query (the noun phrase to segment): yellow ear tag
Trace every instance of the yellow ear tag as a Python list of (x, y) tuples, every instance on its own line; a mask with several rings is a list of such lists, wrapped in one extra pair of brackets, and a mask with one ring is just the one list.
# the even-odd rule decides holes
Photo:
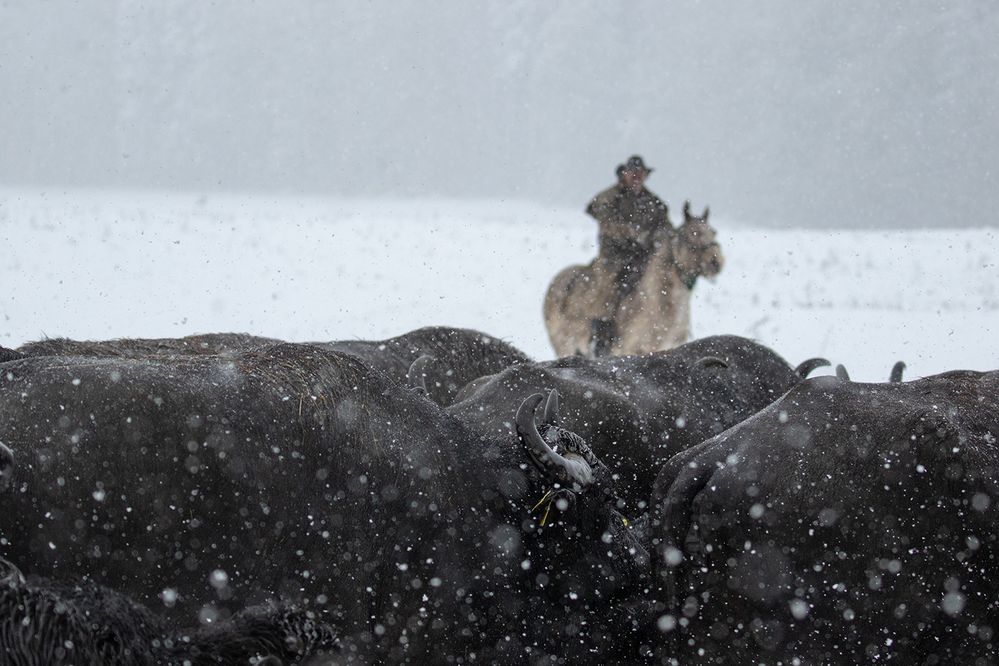
[(553, 490), (549, 490), (531, 509), (532, 512), (538, 508), (553, 492)]
[(626, 518), (622, 516), (622, 521), (625, 527), (627, 527), (629, 526), (629, 522)]
[(551, 502), (549, 502), (549, 503), (546, 507), (546, 509), (543, 517), (540, 523), (541, 526), (544, 527), (551, 507)]

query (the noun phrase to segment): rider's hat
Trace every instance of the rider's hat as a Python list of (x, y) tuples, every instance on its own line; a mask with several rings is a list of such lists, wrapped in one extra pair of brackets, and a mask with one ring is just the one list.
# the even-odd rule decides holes
[(619, 176), (623, 171), (634, 171), (641, 170), (647, 175), (651, 173), (653, 169), (646, 166), (642, 157), (638, 155), (632, 155), (624, 164), (618, 165), (616, 172)]

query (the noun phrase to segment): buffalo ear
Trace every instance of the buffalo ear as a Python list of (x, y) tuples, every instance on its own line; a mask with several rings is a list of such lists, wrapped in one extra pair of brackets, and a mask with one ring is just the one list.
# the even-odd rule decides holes
[(566, 488), (563, 488), (556, 491), (552, 499), (552, 503), (561, 513), (567, 513), (573, 509), (577, 502), (577, 497), (576, 493)]
[(706, 206), (702, 214), (702, 219), (706, 222), (709, 216), (709, 206)]
[(848, 372), (844, 365), (838, 363), (835, 369), (837, 378), (844, 381), (850, 381), (850, 377)]
[(683, 211), (685, 218), (689, 218), (690, 216), (690, 202), (689, 200), (685, 200), (683, 207)]
[(551, 389), (546, 399), (544, 411), (543, 423), (550, 425), (556, 425), (559, 419), (559, 395), (556, 389)]

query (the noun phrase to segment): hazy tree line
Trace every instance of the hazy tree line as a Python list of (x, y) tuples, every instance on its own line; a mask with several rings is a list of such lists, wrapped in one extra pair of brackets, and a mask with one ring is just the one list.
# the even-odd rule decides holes
[(649, 183), (675, 208), (687, 197), (729, 217), (761, 223), (817, 225), (995, 224), (999, 198), (999, 5), (971, 0), (950, 3), (770, 0), (763, 3), (560, 2), (446, 3), (398, 2), (189, 3), (122, 0), (72, 4), (16, 0), (0, 4), (0, 183), (267, 191), (307, 194), (524, 198), (578, 206), (611, 180), (615, 164), (637, 150), (658, 170)]

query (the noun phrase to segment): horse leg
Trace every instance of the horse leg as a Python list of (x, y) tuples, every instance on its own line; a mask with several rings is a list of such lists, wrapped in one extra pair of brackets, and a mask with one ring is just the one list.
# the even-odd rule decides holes
[(608, 316), (602, 319), (591, 320), (591, 350), (594, 357), (609, 356), (612, 348), (620, 341), (620, 337), (623, 332), (620, 325), (623, 305), (634, 291), (642, 277), (647, 258), (640, 252), (635, 252), (626, 260), (617, 265), (613, 284), (614, 290), (610, 300), (607, 304)]
[(593, 319), (590, 323), (590, 351), (593, 357), (600, 357), (609, 355), (611, 348), (617, 337), (617, 328), (613, 319)]

